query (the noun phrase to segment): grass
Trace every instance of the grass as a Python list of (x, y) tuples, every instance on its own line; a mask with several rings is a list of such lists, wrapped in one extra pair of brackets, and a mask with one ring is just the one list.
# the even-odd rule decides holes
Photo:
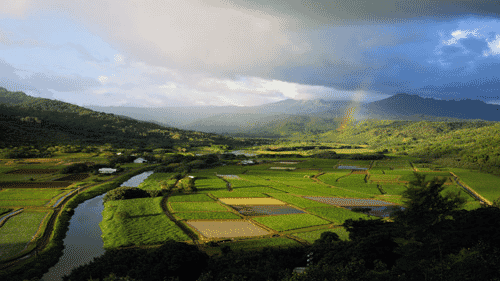
[(364, 180), (366, 175), (360, 174), (352, 174), (350, 175), (342, 178), (337, 182), (336, 182), (334, 186), (339, 187), (353, 191), (362, 193), (370, 195), (377, 195), (381, 193), (378, 189), (376, 184), (367, 184)]
[(280, 193), (270, 193), (269, 195), (277, 199), (290, 204), (301, 208), (318, 207), (325, 207), (330, 206), (330, 205), (322, 203), (312, 200), (306, 199), (292, 195), (288, 194)]
[(253, 197), (257, 197), (261, 198), (268, 197), (270, 197), (262, 193), (254, 192), (230, 191), (232, 192), (225, 190), (227, 191), (213, 191), (209, 193), (218, 198), (236, 198)]
[(310, 243), (315, 243), (313, 242), (320, 238), (321, 234), (325, 232), (333, 232), (338, 234), (340, 239), (344, 241), (350, 240), (349, 239), (349, 234), (344, 227), (338, 227), (334, 228), (323, 229), (307, 232), (295, 233), (291, 235), (305, 240), (309, 242)]
[(49, 200), (56, 196), (60, 194), (65, 191), (55, 189), (5, 189), (0, 192), (0, 200), (23, 200), (38, 199)]
[(47, 213), (45, 212), (28, 212), (26, 211), (10, 218), (0, 229), (0, 246), (0, 259), (5, 259), (13, 256), (21, 252), (36, 233), (42, 221), (45, 217)]
[(0, 217), (3, 215), (8, 213), (12, 211), (14, 209), (6, 208), (0, 208)]
[(500, 196), (500, 177), (493, 175), (485, 173), (481, 173), (476, 171), (470, 171), (463, 169), (453, 169), (453, 171), (459, 178), (463, 182), (473, 189), (478, 193), (488, 200), (491, 201), (497, 200)]
[(408, 190), (407, 189), (405, 185), (391, 184), (382, 184), (384, 183), (380, 184), (381, 188), (385, 191), (385, 194), (390, 195), (401, 195), (404, 191)]
[(337, 225), (341, 225), (348, 219), (360, 219), (358, 218), (368, 219), (369, 217), (368, 215), (357, 213), (343, 208), (337, 207), (330, 207), (328, 208), (308, 208), (307, 210), (308, 212), (319, 216), (332, 221)]
[(227, 243), (233, 251), (238, 250), (242, 250), (244, 251), (261, 249), (265, 247), (284, 247), (297, 246), (301, 246), (301, 244), (291, 239), (284, 237), (277, 237), (275, 238), (266, 238), (262, 239), (254, 240), (239, 241), (235, 243)]
[(205, 195), (207, 194), (176, 194), (176, 195), (169, 197), (168, 200), (170, 202), (212, 202), (215, 200)]
[(111, 201), (105, 203), (105, 208), (103, 212), (103, 219), (100, 225), (105, 248), (113, 248), (127, 246), (137, 245), (160, 244), (170, 238), (176, 241), (182, 241), (191, 240), (188, 236), (164, 215), (160, 205), (161, 197), (156, 198), (145, 198)]
[(344, 172), (327, 173), (318, 177), (318, 179), (327, 184), (335, 186), (337, 180), (342, 177), (345, 176), (351, 172), (349, 171), (342, 171)]
[(183, 212), (175, 213), (173, 214), (182, 220), (201, 220), (208, 219), (206, 220), (217, 219), (241, 219), (241, 217), (231, 212), (227, 211), (228, 212)]
[(49, 200), (0, 200), (0, 207), (22, 207), (39, 206), (43, 206), (49, 202)]
[(328, 221), (309, 214), (292, 214), (288, 215), (280, 215), (264, 217), (256, 217), (252, 219), (272, 229), (279, 231), (283, 231), (302, 228), (319, 225), (329, 224), (330, 222)]
[(213, 202), (198, 202), (194, 203), (178, 202), (174, 202), (170, 203), (171, 202), (167, 203), (169, 204), (174, 212), (186, 212), (207, 211), (227, 211), (227, 209), (217, 203)]
[(142, 182), (138, 187), (138, 188), (148, 190), (161, 190), (160, 181), (166, 181), (169, 183), (175, 183), (175, 180), (170, 180), (169, 182), (169, 178), (172, 177), (173, 173), (154, 173), (151, 175)]

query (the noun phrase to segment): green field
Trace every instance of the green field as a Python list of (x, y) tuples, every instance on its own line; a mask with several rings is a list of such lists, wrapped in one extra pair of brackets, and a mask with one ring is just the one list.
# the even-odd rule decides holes
[(161, 244), (169, 238), (178, 241), (185, 241), (191, 239), (171, 221), (167, 217), (163, 212), (160, 206), (161, 197), (156, 198), (144, 198), (124, 200), (109, 201), (104, 204), (103, 219), (100, 225), (105, 248), (112, 248), (135, 245)]
[(0, 207), (22, 207), (39, 206), (43, 206), (49, 202), (49, 200), (0, 200)]
[(184, 202), (175, 202), (169, 203), (171, 202), (167, 203), (169, 204), (174, 212), (186, 212), (207, 211), (227, 211), (229, 210), (215, 202), (198, 202), (194, 203)]
[(215, 200), (211, 198), (204, 194), (177, 194), (172, 196), (168, 197), (168, 202), (212, 202)]
[(214, 192), (210, 192), (210, 194), (218, 198), (236, 198), (255, 197), (262, 197), (260, 198), (266, 197), (270, 197), (266, 195), (261, 193), (256, 192), (252, 192), (228, 191), (212, 191)]
[(233, 243), (228, 243), (223, 245), (229, 245), (233, 251), (240, 250), (246, 251), (253, 250), (257, 250), (266, 247), (286, 247), (301, 246), (301, 244), (291, 239), (284, 237), (277, 237), (275, 238), (268, 238), (253, 240), (240, 241)]
[(269, 195), (272, 197), (282, 201), (301, 208), (318, 207), (325, 207), (330, 206), (330, 205), (322, 203), (312, 200), (299, 197), (290, 194), (278, 193), (270, 193)]
[(29, 212), (25, 211), (8, 219), (6, 223), (0, 228), (0, 246), (0, 259), (5, 259), (13, 256), (21, 252), (31, 240), (36, 233), (42, 221), (48, 213), (44, 212)]
[(308, 214), (292, 214), (288, 215), (279, 215), (263, 217), (256, 217), (252, 219), (270, 228), (279, 231), (283, 231), (302, 228), (319, 225), (329, 224), (330, 222), (312, 215)]
[(310, 243), (315, 243), (313, 242), (320, 238), (321, 234), (325, 232), (333, 232), (337, 234), (341, 240), (345, 241), (349, 240), (349, 234), (344, 227), (334, 227), (336, 228), (331, 228), (323, 229), (307, 232), (305, 232), (295, 233), (291, 235), (305, 240), (309, 242)]
[(241, 217), (231, 212), (227, 211), (225, 212), (181, 212), (175, 213), (173, 214), (179, 218), (179, 219), (190, 220), (194, 220), (215, 219), (241, 219)]
[(148, 190), (161, 190), (160, 182), (163, 181), (167, 182), (168, 184), (172, 184), (176, 181), (175, 179), (171, 180), (168, 179), (174, 175), (174, 173), (154, 173), (151, 175), (142, 182), (138, 187), (138, 188)]
[(32, 199), (43, 200), (49, 200), (58, 195), (64, 192), (63, 190), (53, 189), (4, 189), (0, 191), (0, 200), (28, 200)]
[(337, 182), (336, 181), (335, 186), (352, 191), (369, 195), (379, 195), (380, 191), (377, 189), (377, 185), (373, 184), (365, 183), (365, 179), (366, 175), (360, 174), (352, 174), (342, 178)]
[(481, 173), (476, 171), (471, 171), (463, 169), (453, 169), (452, 171), (457, 175), (462, 182), (466, 184), (489, 201), (493, 201), (500, 198), (500, 177), (493, 175), (485, 173)]
[(0, 208), (0, 217), (3, 215), (8, 213), (12, 211), (14, 209), (6, 208)]
[(354, 212), (340, 207), (318, 208), (308, 208), (307, 210), (308, 212), (319, 216), (332, 221), (337, 225), (341, 225), (348, 219), (360, 219), (358, 218), (368, 219), (370, 216), (363, 214)]

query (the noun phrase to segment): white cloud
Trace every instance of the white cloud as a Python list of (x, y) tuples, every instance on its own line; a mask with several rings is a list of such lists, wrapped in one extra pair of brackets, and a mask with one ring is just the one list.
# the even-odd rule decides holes
[(98, 79), (103, 85), (108, 79), (108, 77), (104, 76), (99, 76)]

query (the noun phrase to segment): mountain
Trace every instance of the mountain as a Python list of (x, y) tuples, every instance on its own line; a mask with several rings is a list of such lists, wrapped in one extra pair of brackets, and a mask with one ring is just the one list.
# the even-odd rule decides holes
[(46, 145), (79, 144), (87, 145), (94, 144), (112, 144), (122, 147), (172, 148), (176, 146), (184, 146), (188, 145), (195, 146), (217, 144), (236, 144), (242, 142), (234, 139), (213, 134), (189, 131), (163, 126), (149, 122), (135, 120), (128, 117), (124, 118), (113, 114), (98, 112), (72, 104), (50, 99), (32, 97), (20, 92), (10, 92), (0, 87), (0, 147), (32, 145), (42, 146)]
[(416, 95), (412, 95), (401, 93), (385, 99), (373, 102), (363, 105), (361, 113), (365, 115), (372, 116), (385, 117), (389, 119), (397, 119), (407, 117), (414, 115), (425, 115), (439, 117), (444, 117), (466, 119), (479, 119), (489, 121), (500, 121), (500, 105), (491, 105), (478, 100), (469, 100), (471, 99), (457, 101), (453, 100), (448, 101), (429, 98), (423, 98)]

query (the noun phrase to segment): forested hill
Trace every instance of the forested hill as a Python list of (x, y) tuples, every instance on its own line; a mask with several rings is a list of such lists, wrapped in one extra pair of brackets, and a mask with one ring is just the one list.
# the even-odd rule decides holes
[(103, 144), (107, 143), (122, 147), (174, 148), (176, 146), (196, 146), (216, 144), (227, 144), (232, 145), (243, 144), (242, 141), (213, 134), (181, 130), (167, 127), (152, 123), (94, 111), (75, 105), (55, 100), (32, 97), (20, 92), (12, 92), (0, 87), (0, 142), (0, 147), (31, 145), (72, 144)]

